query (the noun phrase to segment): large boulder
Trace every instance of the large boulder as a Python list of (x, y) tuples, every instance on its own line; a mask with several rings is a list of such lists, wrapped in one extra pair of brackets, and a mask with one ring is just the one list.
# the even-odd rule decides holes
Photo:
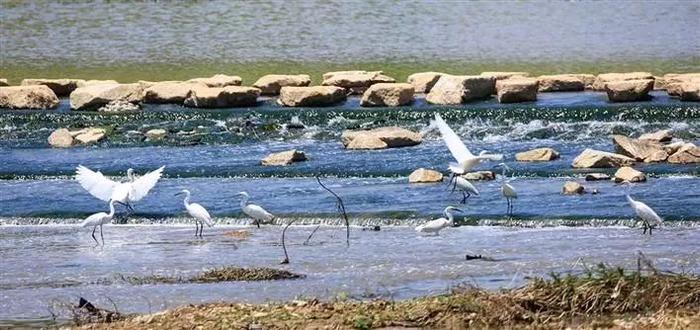
[(572, 163), (572, 167), (577, 168), (608, 168), (625, 166), (634, 164), (635, 160), (629, 157), (623, 155), (602, 151), (591, 149), (586, 149), (574, 159)]
[(639, 140), (645, 140), (659, 143), (662, 142), (668, 142), (672, 140), (672, 130), (668, 129), (663, 129), (665, 130), (660, 130), (655, 132), (642, 134), (639, 138)]
[(311, 80), (310, 76), (305, 74), (295, 75), (282, 75), (273, 74), (269, 75), (266, 75), (258, 79), (252, 86), (260, 89), (262, 95), (277, 95), (280, 93), (280, 89), (287, 86), (300, 87), (308, 86), (311, 84)]
[(86, 128), (81, 130), (72, 132), (71, 133), (74, 137), (75, 141), (79, 142), (83, 144), (88, 144), (95, 143), (99, 141), (105, 137), (106, 133), (105, 129), (101, 128)]
[(125, 100), (119, 99), (117, 100), (111, 101), (107, 104), (97, 109), (98, 112), (111, 112), (115, 113), (122, 112), (132, 112), (140, 110), (139, 105), (131, 103)]
[(668, 157), (668, 162), (671, 163), (685, 164), (696, 163), (700, 163), (700, 147), (699, 147), (692, 143), (685, 143), (676, 151), (672, 155)]
[(615, 172), (614, 177), (614, 181), (619, 183), (620, 182), (628, 182), (633, 183), (638, 182), (642, 182), (646, 181), (646, 177), (644, 173), (637, 170), (629, 166), (625, 166), (620, 168)]
[(539, 83), (538, 88), (539, 92), (550, 92), (573, 91), (583, 91), (585, 88), (585, 84), (582, 79), (575, 75), (565, 74), (559, 75), (547, 75), (539, 76), (537, 79)]
[(102, 84), (118, 84), (120, 83), (115, 80), (79, 80), (77, 86), (78, 88), (83, 87)]
[(483, 72), (479, 75), (483, 76), (492, 77), (495, 81), (509, 79), (518, 77), (520, 78), (529, 76), (529, 72)]
[(683, 74), (667, 74), (662, 77), (665, 86), (664, 86), (670, 96), (681, 96), (681, 88), (683, 83), (700, 80), (700, 73), (685, 73)]
[(608, 99), (612, 102), (623, 102), (640, 101), (649, 99), (649, 92), (653, 89), (654, 81), (653, 79), (646, 79), (644, 80), (624, 80), (612, 81), (605, 83), (605, 90), (608, 96)]
[(143, 101), (146, 103), (163, 103), (182, 104), (186, 98), (187, 98), (191, 91), (197, 88), (208, 88), (206, 84), (198, 82), (164, 82), (153, 84), (145, 89)]
[(407, 82), (413, 86), (416, 93), (428, 93), (437, 82), (444, 73), (436, 72), (422, 72), (412, 74), (407, 78)]
[(593, 84), (592, 89), (599, 91), (605, 91), (607, 83), (615, 81), (638, 80), (652, 80), (652, 89), (654, 77), (651, 73), (645, 72), (630, 72), (628, 73), (611, 73), (601, 74), (597, 76)]
[(390, 148), (388, 144), (378, 137), (373, 135), (360, 135), (351, 140), (346, 146), (345, 144), (346, 149), (357, 150), (372, 150), (383, 149)]
[(551, 148), (546, 147), (544, 148), (538, 148), (527, 151), (516, 153), (515, 157), (517, 161), (527, 161), (531, 162), (536, 161), (549, 161), (554, 160), (559, 158), (559, 153), (555, 150)]
[(437, 171), (423, 168), (419, 168), (411, 173), (408, 178), (409, 183), (426, 183), (439, 182), (443, 180), (443, 174)]
[(222, 74), (217, 74), (213, 76), (205, 78), (195, 78), (189, 80), (186, 82), (203, 84), (209, 87), (216, 87), (235, 86), (239, 86), (243, 83), (241, 77), (237, 76), (230, 76)]
[(0, 108), (23, 109), (49, 109), (54, 108), (58, 105), (59, 101), (57, 96), (49, 87), (42, 85), (38, 85), (34, 86), (18, 86), (0, 87)]
[(561, 194), (566, 195), (570, 195), (583, 194), (585, 191), (585, 187), (582, 185), (576, 182), (572, 181), (566, 181), (562, 188)]
[(48, 138), (48, 142), (50, 146), (61, 148), (67, 148), (72, 146), (74, 142), (73, 136), (68, 129), (64, 128), (59, 128), (51, 133)]
[(364, 92), (360, 102), (361, 106), (365, 106), (369, 107), (374, 106), (390, 106), (390, 107), (406, 105), (412, 103), (414, 99), (414, 89), (412, 85), (407, 83), (379, 83), (371, 86)]
[[(394, 78), (385, 75), (380, 71), (373, 71), (375, 72), (353, 73), (349, 73), (337, 72), (325, 78), (322, 83), (323, 86), (335, 86), (345, 88), (349, 90), (351, 94), (361, 94), (372, 85), (378, 83), (392, 83), (396, 82)], [(329, 75), (327, 74), (323, 76)]]
[(48, 87), (58, 96), (67, 96), (85, 81), (81, 79), (23, 79), (20, 85), (24, 86), (43, 85)]
[(471, 100), (487, 98), (495, 92), (495, 79), (489, 76), (464, 76), (442, 75), (427, 95), (426, 98), (427, 103), (449, 105), (460, 104)]
[(266, 166), (284, 166), (289, 165), (295, 162), (306, 161), (307, 158), (304, 152), (295, 150), (286, 151), (275, 153), (270, 154), (261, 160), (261, 165)]
[(196, 87), (191, 90), (184, 101), (184, 105), (189, 107), (204, 108), (247, 107), (257, 105), (257, 99), (260, 94), (260, 89), (253, 87), (231, 86), (221, 88)]
[(666, 160), (668, 158), (668, 154), (659, 143), (647, 140), (635, 139), (620, 135), (613, 135), (613, 143), (617, 153), (633, 158), (639, 161), (650, 162), (658, 162)]
[(374, 71), (354, 70), (347, 70), (345, 71), (336, 71), (324, 73), (322, 76), (322, 79), (325, 80), (332, 78), (333, 76), (340, 75), (356, 75), (361, 74), (376, 73), (381, 74), (384, 72), (380, 71)]
[[(392, 148), (410, 146), (416, 145), (422, 143), (422, 138), (420, 134), (400, 127), (382, 127), (369, 130), (346, 130), (341, 135), (341, 141), (347, 149), (357, 149), (358, 141), (354, 145), (352, 142), (358, 138), (363, 138), (362, 143), (372, 142), (379, 146), (379, 145), (376, 140), (382, 141), (387, 146), (384, 148)], [(374, 142), (371, 138), (376, 139)]]
[(3, 78), (1, 79), (0, 80), (0, 87), (10, 86), (9, 85), (8, 80)]
[(93, 109), (98, 108), (116, 100), (123, 100), (132, 103), (139, 103), (143, 98), (143, 85), (136, 83), (130, 84), (96, 84), (78, 88), (70, 94), (70, 104), (72, 109), (78, 110)]
[(529, 78), (509, 78), (511, 79), (498, 80), (496, 83), (497, 98), (499, 103), (508, 103), (531, 102), (537, 100), (538, 87), (538, 83), (537, 79)]
[(585, 89), (592, 89), (594, 83), (596, 79), (596, 76), (592, 74), (569, 74), (572, 76), (579, 78), (584, 84)]
[(496, 176), (496, 174), (492, 171), (476, 171), (474, 172), (469, 172), (462, 175), (460, 176), (463, 178), (472, 181), (486, 181), (495, 180)]
[(278, 103), (285, 106), (294, 107), (313, 107), (330, 106), (345, 101), (347, 97), (347, 93), (344, 88), (332, 86), (311, 86), (309, 87), (282, 87), (280, 90), (280, 95), (278, 99)]
[(700, 78), (694, 80), (683, 82), (680, 86), (680, 100), (685, 101), (700, 102)]

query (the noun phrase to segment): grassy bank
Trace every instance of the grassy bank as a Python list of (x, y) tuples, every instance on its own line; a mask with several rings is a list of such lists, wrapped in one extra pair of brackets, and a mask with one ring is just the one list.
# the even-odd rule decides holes
[(359, 69), (368, 70), (381, 70), (400, 81), (405, 81), (406, 77), (412, 73), (424, 71), (440, 71), (455, 74), (477, 74), (484, 71), (526, 71), (535, 75), (561, 73), (592, 73), (638, 71), (648, 71), (658, 75), (679, 72), (700, 72), (700, 57), (691, 58), (622, 60), (617, 59), (586, 62), (566, 61), (548, 61), (544, 62), (530, 61), (473, 61), (465, 60), (429, 61), (425, 60), (365, 61), (344, 63), (310, 62), (263, 61), (241, 63), (207, 62), (203, 61), (174, 63), (111, 63), (97, 64), (51, 63), (32, 65), (15, 65), (4, 62), (0, 68), (0, 78), (8, 78), (11, 84), (18, 84), (23, 78), (72, 78), (95, 79), (112, 79), (122, 82), (134, 82), (140, 80), (162, 81), (167, 80), (182, 80), (221, 73), (234, 74), (242, 77), (244, 84), (250, 85), (262, 75), (275, 73), (280, 74), (306, 73), (311, 75), (314, 84), (320, 83), (322, 73), (330, 71)]
[(315, 300), (295, 301), (283, 304), (212, 304), (184, 307), (156, 314), (133, 317), (114, 323), (96, 323), (83, 326), (90, 329), (130, 329), (137, 328), (160, 329), (227, 328), (297, 329), (316, 328), (342, 329), (351, 328), (412, 327), (453, 329), (472, 328), (562, 328), (571, 326), (582, 328), (636, 328), (691, 329), (700, 327), (700, 278), (693, 276), (659, 273), (626, 272), (621, 269), (601, 266), (578, 276), (553, 276), (548, 279), (537, 279), (518, 289), (494, 292), (473, 288), (457, 288), (448, 294), (402, 301), (379, 300), (362, 302), (342, 300), (331, 302), (322, 302)]

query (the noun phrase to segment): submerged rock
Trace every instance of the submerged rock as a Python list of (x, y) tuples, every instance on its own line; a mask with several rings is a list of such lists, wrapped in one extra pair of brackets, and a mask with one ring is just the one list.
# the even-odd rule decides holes
[(585, 181), (597, 181), (610, 180), (611, 178), (608, 174), (602, 173), (587, 173), (585, 177)]
[(61, 148), (67, 148), (72, 146), (74, 142), (73, 136), (68, 129), (64, 128), (59, 128), (51, 133), (48, 138), (48, 142), (50, 146)]
[(167, 131), (163, 129), (151, 129), (145, 133), (145, 136), (151, 141), (155, 141), (162, 140), (166, 135), (167, 137)]
[(331, 106), (346, 100), (347, 96), (347, 92), (344, 88), (332, 86), (314, 86), (310, 87), (282, 87), (280, 90), (280, 97), (277, 99), (279, 104), (290, 107), (314, 107)]
[(577, 168), (607, 168), (631, 165), (635, 163), (634, 159), (623, 155), (602, 151), (591, 149), (586, 149), (574, 159), (572, 163), (572, 167)]
[(662, 142), (668, 142), (672, 140), (672, 130), (668, 129), (663, 129), (665, 130), (660, 130), (655, 132), (642, 134), (638, 139), (641, 140), (645, 140), (659, 143)]
[(266, 75), (258, 79), (252, 86), (260, 89), (262, 95), (278, 95), (282, 87), (292, 86), (293, 87), (302, 87), (311, 85), (311, 80), (310, 76), (305, 74), (295, 75), (282, 75), (272, 74), (270, 75)]
[(191, 91), (197, 88), (207, 88), (207, 85), (199, 82), (161, 82), (153, 84), (145, 89), (144, 98), (144, 103), (157, 103), (164, 104), (162, 103), (182, 104), (186, 98), (187, 98)]
[(469, 172), (462, 175), (460, 176), (463, 178), (472, 181), (482, 181), (480, 180), (486, 181), (495, 180), (496, 176), (496, 174), (492, 171), (476, 171), (474, 172)]
[(422, 72), (412, 74), (407, 78), (407, 82), (413, 86), (416, 93), (428, 93), (437, 82), (444, 73), (436, 72)]
[(529, 77), (529, 73), (527, 72), (483, 72), (479, 75), (483, 76), (492, 77), (495, 81), (509, 79), (518, 77), (519, 78)]
[(188, 93), (187, 97), (183, 102), (185, 106), (200, 108), (218, 108), (255, 106), (257, 103), (257, 99), (260, 94), (260, 89), (253, 87), (231, 86), (220, 88), (195, 87)]
[(652, 86), (649, 88), (653, 87), (653, 83), (654, 77), (651, 73), (645, 72), (630, 72), (628, 73), (611, 73), (601, 74), (597, 76), (592, 86), (594, 90), (601, 91), (605, 91), (607, 83), (615, 81), (640, 80), (652, 80)]
[(464, 76), (442, 75), (425, 98), (427, 102), (433, 104), (451, 105), (460, 104), (472, 100), (488, 98), (495, 92), (495, 82), (494, 78), (487, 76)]
[(572, 91), (583, 91), (585, 88), (585, 84), (583, 80), (579, 77), (575, 75), (565, 74), (559, 75), (547, 75), (539, 76), (537, 79), (539, 83), (538, 88), (539, 92), (549, 92)]
[(82, 110), (98, 108), (116, 100), (123, 100), (132, 103), (137, 103), (143, 100), (143, 85), (136, 83), (130, 84), (96, 84), (78, 88), (70, 94), (70, 100), (71, 108), (75, 110)]
[(527, 151), (516, 153), (515, 157), (517, 161), (549, 161), (554, 160), (559, 158), (559, 153), (555, 150), (551, 148), (546, 147), (544, 148), (538, 148)]
[(26, 86), (43, 85), (48, 87), (58, 96), (67, 96), (85, 81), (81, 79), (24, 79), (21, 83), (22, 86)]
[(414, 89), (412, 85), (407, 83), (380, 83), (370, 86), (364, 93), (361, 100), (361, 106), (369, 107), (370, 106), (387, 106), (392, 107), (406, 105), (412, 103), (414, 99)]
[(443, 174), (437, 171), (423, 168), (419, 168), (411, 173), (408, 178), (409, 183), (428, 183), (439, 182), (443, 180)]
[(0, 87), (0, 108), (21, 109), (49, 109), (54, 108), (58, 105), (59, 101), (57, 96), (49, 87), (41, 85), (34, 86), (18, 86)]
[(306, 161), (307, 159), (304, 151), (292, 150), (275, 153), (270, 154), (261, 160), (261, 164), (265, 166), (284, 166), (289, 165), (295, 162)]
[(322, 83), (323, 86), (335, 86), (347, 89), (353, 94), (361, 94), (372, 85), (378, 83), (393, 83), (397, 81), (393, 78), (385, 75), (380, 71), (366, 72), (360, 71), (354, 72), (350, 71), (333, 72), (324, 74), (324, 79)]
[(230, 76), (222, 74), (217, 74), (213, 76), (205, 78), (196, 78), (188, 80), (185, 82), (203, 84), (209, 87), (218, 87), (235, 86), (239, 86), (243, 83), (241, 77), (237, 76)]
[[(347, 130), (342, 133), (341, 140), (344, 146), (348, 149), (372, 149), (393, 148), (417, 145), (422, 142), (422, 138), (420, 134), (400, 127), (382, 127), (369, 130), (357, 130), (353, 131)], [(372, 146), (370, 148), (362, 146)], [(356, 141), (359, 137), (361, 140)], [(383, 144), (379, 143), (380, 140)]]
[(104, 106), (99, 108), (97, 111), (100, 112), (131, 112), (140, 110), (139, 105), (128, 102), (124, 100), (118, 99), (120, 100), (115, 100), (110, 102)]
[(668, 162), (671, 163), (685, 164), (696, 163), (700, 163), (700, 148), (692, 143), (686, 143), (676, 150), (672, 155), (668, 157)]
[(88, 128), (77, 131), (71, 133), (74, 137), (75, 141), (79, 142), (83, 144), (88, 144), (95, 143), (99, 141), (104, 138), (106, 134), (106, 130), (102, 128)]
[(668, 158), (668, 154), (659, 143), (647, 140), (633, 139), (620, 135), (613, 135), (613, 142), (616, 152), (633, 158), (639, 161), (650, 162), (657, 162), (666, 160)]
[(615, 172), (614, 177), (615, 182), (628, 182), (633, 183), (638, 182), (642, 182), (646, 181), (646, 177), (644, 173), (637, 170), (631, 167), (625, 166), (619, 169)]
[(582, 185), (576, 182), (572, 181), (566, 181), (562, 188), (561, 194), (565, 195), (569, 195), (582, 194), (585, 192), (585, 187)]
[(496, 83), (497, 98), (499, 103), (508, 103), (531, 102), (537, 100), (538, 86), (538, 80), (531, 78), (509, 78), (511, 79), (499, 80)]
[(608, 96), (609, 101), (614, 102), (622, 102), (641, 101), (650, 99), (649, 92), (653, 89), (654, 79), (646, 79), (644, 80), (629, 80), (613, 81), (605, 83), (605, 90)]

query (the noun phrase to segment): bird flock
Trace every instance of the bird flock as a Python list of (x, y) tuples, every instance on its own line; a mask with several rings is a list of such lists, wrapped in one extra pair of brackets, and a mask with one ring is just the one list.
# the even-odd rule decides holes
[[(90, 215), (82, 223), (82, 227), (93, 227), (92, 238), (98, 245), (100, 244), (95, 235), (98, 226), (100, 229), (100, 236), (104, 245), (102, 226), (113, 221), (116, 212), (115, 203), (126, 207), (128, 216), (134, 212), (133, 203), (143, 199), (154, 187), (163, 174), (164, 166), (149, 172), (139, 178), (135, 176), (133, 169), (129, 168), (126, 173), (127, 181), (123, 182), (114, 181), (106, 177), (99, 171), (95, 172), (80, 164), (76, 170), (75, 180), (89, 193), (100, 200), (108, 202), (109, 212), (101, 212)], [(479, 192), (473, 184), (462, 176), (484, 161), (499, 161), (503, 159), (503, 154), (489, 154), (485, 150), (476, 155), (472, 154), (464, 143), (442, 118), (438, 113), (429, 127), (437, 127), (443, 140), (456, 162), (450, 162), (447, 167), (451, 174), (447, 184), (452, 193), (458, 190), (462, 193), (461, 203), (466, 204), (467, 199), (473, 195), (479, 196)], [(201, 204), (191, 202), (191, 192), (184, 188), (175, 196), (184, 195), (183, 203), (186, 211), (195, 221), (195, 237), (202, 237), (204, 226), (212, 227), (214, 223), (210, 214)], [(645, 235), (648, 229), (650, 236), (653, 229), (663, 224), (663, 219), (656, 214), (654, 210), (642, 202), (633, 199), (628, 192), (625, 197), (635, 213), (642, 221)], [(443, 212), (444, 217), (427, 222), (416, 227), (415, 232), (438, 235), (441, 230), (455, 225), (454, 212), (464, 212), (455, 206), (447, 206)], [(261, 223), (270, 223), (276, 217), (260, 206), (249, 202), (251, 196), (246, 192), (240, 192), (240, 207), (242, 212), (253, 220), (254, 224), (259, 228)], [(513, 201), (518, 198), (517, 190), (511, 185), (506, 173), (511, 169), (503, 162), (495, 166), (502, 168), (500, 193), (507, 203), (507, 215), (513, 217)]]

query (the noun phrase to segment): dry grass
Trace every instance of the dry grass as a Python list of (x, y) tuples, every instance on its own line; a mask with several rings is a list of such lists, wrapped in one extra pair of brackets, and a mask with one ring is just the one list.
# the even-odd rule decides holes
[(538, 279), (519, 289), (495, 292), (468, 287), (458, 288), (449, 294), (395, 302), (383, 300), (362, 302), (352, 301), (321, 302), (317, 300), (295, 301), (284, 304), (212, 304), (184, 307), (156, 314), (140, 316), (110, 324), (92, 324), (87, 328), (133, 329), (138, 328), (158, 329), (227, 328), (248, 328), (260, 326), (264, 329), (346, 329), (353, 328), (362, 329), (388, 327), (412, 327), (445, 329), (484, 328), (509, 328), (556, 329), (570, 327), (580, 328), (689, 329), (700, 329), (700, 279), (694, 276), (660, 273), (625, 272), (621, 269), (600, 266), (580, 276), (554, 276), (550, 279)]

